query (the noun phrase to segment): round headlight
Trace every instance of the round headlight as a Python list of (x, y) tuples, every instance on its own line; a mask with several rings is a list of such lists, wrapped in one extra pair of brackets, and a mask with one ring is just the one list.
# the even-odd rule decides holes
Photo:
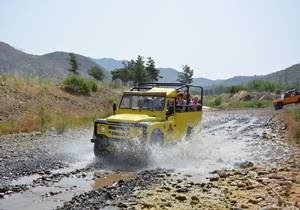
[(137, 128), (137, 134), (138, 136), (142, 136), (143, 134), (143, 128)]
[(105, 133), (106, 129), (105, 126), (101, 126), (100, 131), (103, 133)]

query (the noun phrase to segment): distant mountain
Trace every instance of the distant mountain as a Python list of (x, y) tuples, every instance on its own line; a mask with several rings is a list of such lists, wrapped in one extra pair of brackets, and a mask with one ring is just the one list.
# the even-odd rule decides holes
[[(194, 78), (193, 80), (193, 84), (195, 85), (199, 85), (205, 87), (220, 85), (224, 86), (228, 86), (242, 84), (246, 83), (256, 78), (260, 78), (259, 77), (251, 76), (237, 76), (228, 79), (222, 80), (213, 80), (205, 78), (200, 77), (198, 78)], [(179, 73), (176, 69), (170, 68), (159, 68), (160, 70), (160, 76), (164, 77), (160, 79), (159, 78), (159, 82), (177, 82), (178, 75)]]
[(93, 59), (93, 61), (97, 63), (99, 65), (105, 68), (106, 70), (111, 71), (115, 69), (122, 68), (124, 66), (123, 63), (124, 62), (128, 62), (125, 60), (118, 60), (111, 58), (101, 58), (99, 59)]
[(163, 77), (159, 79), (159, 82), (177, 82), (178, 74), (179, 73), (176, 69), (170, 68), (159, 68), (160, 72), (160, 76)]
[[(62, 78), (69, 74), (69, 66), (68, 62), (69, 54), (66, 52), (55, 52), (39, 56), (25, 53), (12, 47), (4, 42), (0, 42), (0, 73), (20, 74), (44, 76), (61, 79)], [(254, 79), (261, 79), (281, 83), (300, 83), (300, 64), (296, 64), (283, 70), (271, 73), (272, 74), (257, 76), (237, 76), (227, 79), (222, 79), (215, 80), (199, 77), (193, 79), (193, 84), (205, 87), (209, 87), (221, 85), (226, 86), (245, 84)], [(123, 67), (123, 62), (128, 62), (125, 60), (118, 60), (111, 58), (102, 58), (98, 59), (90, 58), (75, 53), (77, 59), (80, 64), (79, 71), (82, 76), (88, 76), (87, 70), (93, 66), (100, 66), (106, 70), (107, 79), (112, 77), (108, 71)], [(158, 82), (177, 82), (178, 74), (179, 73), (176, 69), (170, 68), (159, 68), (161, 78)]]
[[(55, 52), (39, 56), (25, 53), (12, 47), (6, 43), (0, 42), (0, 73), (17, 74), (30, 75), (34, 75), (44, 77), (48, 77), (60, 79), (71, 73), (67, 70), (71, 67), (68, 63), (69, 54), (66, 52)], [(83, 76), (88, 76), (87, 70), (94, 66), (98, 66), (98, 64), (93, 61), (89, 58), (78, 54), (75, 54), (78, 62), (80, 63), (79, 69), (79, 73)]]

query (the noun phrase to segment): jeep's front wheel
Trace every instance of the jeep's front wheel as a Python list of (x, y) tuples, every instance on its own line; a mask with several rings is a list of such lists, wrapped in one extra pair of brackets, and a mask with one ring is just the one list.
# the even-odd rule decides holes
[(102, 148), (102, 147), (99, 142), (95, 142), (94, 145), (94, 153), (95, 157), (99, 158), (103, 158), (107, 156), (108, 156), (109, 152), (109, 151), (106, 150)]
[(193, 128), (192, 127), (188, 127), (187, 130), (186, 136), (186, 140), (191, 140)]
[(163, 145), (164, 143), (164, 135), (159, 129), (155, 129), (152, 133), (151, 137), (151, 141), (150, 143), (154, 145)]

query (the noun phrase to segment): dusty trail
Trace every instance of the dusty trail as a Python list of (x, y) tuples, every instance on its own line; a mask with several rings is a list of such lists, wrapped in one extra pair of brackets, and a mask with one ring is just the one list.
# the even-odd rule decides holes
[[(133, 165), (133, 160), (122, 159), (121, 163), (117, 161), (109, 162), (94, 161), (92, 145), (89, 141), (91, 134), (91, 130), (82, 130), (75, 133), (68, 133), (62, 136), (52, 134), (42, 135), (6, 136), (0, 137), (1, 158), (0, 171), (1, 176), (0, 203), (0, 209), (52, 209), (62, 205), (62, 209), (75, 208), (98, 208), (108, 206), (116, 206), (120, 208), (134, 207), (139, 208), (145, 207), (142, 203), (157, 202), (142, 199), (145, 193), (153, 194), (153, 199), (157, 197), (155, 193), (146, 191), (158, 186), (171, 187), (164, 182), (173, 182), (178, 179), (185, 183), (191, 182), (200, 184), (209, 182), (208, 177), (212, 176), (210, 172), (224, 168), (231, 169), (239, 167), (241, 163), (246, 162), (271, 167), (277, 167), (282, 161), (289, 160), (294, 151), (285, 142), (285, 131), (282, 124), (273, 120), (271, 110), (205, 111), (201, 128), (196, 130), (191, 141), (183, 141), (174, 146), (170, 146), (162, 148), (150, 147), (150, 154), (146, 160), (139, 160), (140, 164)], [(168, 203), (181, 202), (177, 200), (165, 200), (163, 208), (171, 208)], [(190, 208), (191, 206), (179, 205), (180, 208)], [(198, 192), (192, 186), (190, 191)], [(153, 206), (157, 208), (162, 208), (162, 206)], [(128, 150), (131, 154), (135, 152)]]

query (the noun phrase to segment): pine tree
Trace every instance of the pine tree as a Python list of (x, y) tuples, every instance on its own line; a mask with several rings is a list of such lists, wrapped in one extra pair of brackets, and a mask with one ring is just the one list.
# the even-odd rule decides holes
[(74, 74), (77, 75), (79, 74), (78, 69), (79, 69), (79, 65), (80, 65), (77, 61), (76, 57), (74, 53), (69, 53), (69, 57), (68, 62), (71, 66), (70, 70), (69, 68), (68, 70)]
[(133, 80), (134, 84), (137, 84), (142, 83), (147, 81), (147, 74), (145, 69), (144, 60), (142, 56), (138, 55), (138, 59), (137, 57), (136, 61), (131, 61), (133, 73)]
[(150, 57), (149, 58), (148, 56), (146, 65), (145, 69), (148, 76), (148, 80), (152, 82), (157, 81), (158, 81), (160, 76), (159, 77), (160, 70), (156, 68), (155, 69), (155, 64), (154, 60)]
[(193, 79), (192, 76), (193, 78), (193, 69), (191, 69), (188, 65), (184, 65), (183, 68), (183, 72), (181, 72), (178, 74), (178, 78), (177, 81), (179, 81), (179, 82), (184, 84), (188, 84), (192, 83)]
[(99, 81), (102, 81), (104, 79), (105, 75), (104, 70), (97, 66), (93, 66), (95, 67), (91, 67), (88, 71), (89, 75), (91, 76), (95, 79)]

